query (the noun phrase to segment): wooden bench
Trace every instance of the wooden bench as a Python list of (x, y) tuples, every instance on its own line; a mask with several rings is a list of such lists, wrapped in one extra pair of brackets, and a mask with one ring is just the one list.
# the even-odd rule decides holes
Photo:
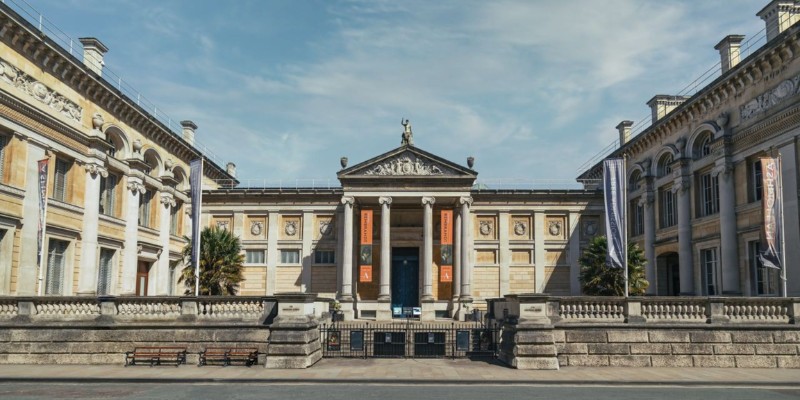
[(160, 365), (162, 360), (166, 361), (175, 362), (175, 366), (186, 363), (186, 347), (174, 346), (162, 346), (158, 347), (137, 347), (132, 351), (125, 353), (125, 366), (134, 365), (138, 362), (148, 362), (152, 368), (153, 365)]
[(206, 365), (210, 362), (218, 361), (222, 363), (223, 366), (229, 365), (233, 362), (244, 362), (248, 367), (257, 363), (259, 352), (257, 348), (241, 348), (219, 347), (209, 347), (199, 354), (198, 366)]

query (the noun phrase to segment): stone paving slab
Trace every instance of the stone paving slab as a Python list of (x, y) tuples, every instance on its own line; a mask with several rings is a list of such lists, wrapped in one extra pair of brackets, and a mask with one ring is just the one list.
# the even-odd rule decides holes
[(0, 382), (144, 382), (190, 382), (314, 383), (473, 384), (528, 384), (613, 385), (780, 386), (800, 387), (800, 370), (794, 369), (657, 368), (565, 367), (557, 371), (537, 371), (512, 369), (495, 362), (461, 360), (379, 359), (359, 360), (337, 359), (323, 359), (313, 367), (305, 370), (287, 369), (267, 369), (262, 366), (245, 367), (241, 366), (210, 366), (198, 367), (194, 365), (168, 366), (76, 365), (0, 365)]

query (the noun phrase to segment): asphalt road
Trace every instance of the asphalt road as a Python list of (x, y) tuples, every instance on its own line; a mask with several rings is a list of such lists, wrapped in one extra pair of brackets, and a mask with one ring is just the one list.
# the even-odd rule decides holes
[(255, 384), (131, 384), (127, 383), (85, 384), (11, 383), (0, 384), (0, 399), (11, 399), (181, 399), (214, 399), (237, 400), (241, 399), (342, 400), (372, 399), (391, 400), (457, 399), (506, 400), (564, 399), (619, 400), (669, 399), (692, 400), (775, 400), (800, 399), (800, 388), (776, 389), (753, 388), (671, 387), (555, 386), (506, 385), (500, 386), (404, 385), (393, 386), (385, 385), (277, 385)]

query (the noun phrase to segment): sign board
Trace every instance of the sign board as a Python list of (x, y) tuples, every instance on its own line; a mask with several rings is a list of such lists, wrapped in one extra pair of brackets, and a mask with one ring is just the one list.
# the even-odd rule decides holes
[(355, 330), (350, 332), (350, 351), (364, 351), (364, 331), (360, 330)]
[(359, 282), (372, 282), (372, 266), (370, 265), (362, 265), (360, 266), (359, 277)]
[(339, 351), (341, 348), (341, 340), (340, 331), (328, 331), (327, 349), (330, 351)]
[(413, 315), (416, 316), (420, 316), (421, 314), (421, 308), (419, 307), (413, 307), (412, 310)]
[(469, 340), (470, 334), (468, 330), (458, 330), (456, 333), (456, 351), (469, 351)]

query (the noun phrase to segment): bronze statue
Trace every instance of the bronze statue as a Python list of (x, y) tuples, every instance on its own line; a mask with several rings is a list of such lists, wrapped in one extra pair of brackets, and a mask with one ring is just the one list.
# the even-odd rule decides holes
[(401, 119), (401, 124), (404, 128), (404, 132), (403, 132), (401, 141), (401, 145), (406, 145), (413, 146), (413, 134), (411, 129), (411, 125), (408, 119)]

